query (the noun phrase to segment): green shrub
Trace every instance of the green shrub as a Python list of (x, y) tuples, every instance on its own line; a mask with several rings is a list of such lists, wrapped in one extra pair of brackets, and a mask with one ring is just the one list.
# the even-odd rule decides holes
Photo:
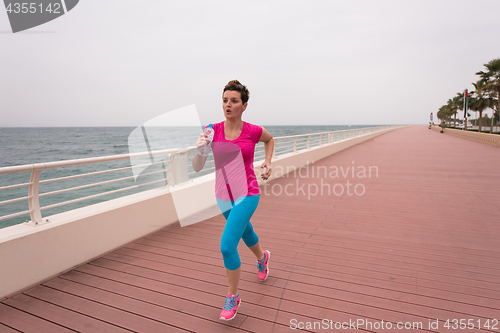
[(467, 129), (467, 131), (479, 132), (478, 131), (478, 129)]

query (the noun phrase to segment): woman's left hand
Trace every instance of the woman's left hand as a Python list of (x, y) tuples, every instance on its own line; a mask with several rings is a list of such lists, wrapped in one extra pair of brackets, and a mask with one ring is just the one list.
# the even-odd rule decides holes
[(271, 163), (269, 162), (264, 162), (261, 166), (261, 168), (266, 168), (266, 170), (265, 172), (261, 174), (262, 179), (266, 180), (270, 177), (272, 170)]

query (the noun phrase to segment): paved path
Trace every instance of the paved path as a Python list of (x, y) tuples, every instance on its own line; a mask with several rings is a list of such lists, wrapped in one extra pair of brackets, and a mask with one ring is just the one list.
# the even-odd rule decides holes
[[(175, 224), (0, 303), (0, 332), (131, 332), (292, 332), (289, 326), (316, 325), (306, 331), (321, 332), (330, 331), (318, 325), (322, 319), (333, 320), (331, 325), (358, 322), (358, 330), (375, 332), (386, 331), (389, 322), (394, 331), (399, 323), (421, 323), (422, 327), (403, 331), (459, 331), (444, 326), (447, 320), (457, 319), (474, 328), (461, 331), (476, 332), (480, 323), (482, 331), (500, 332), (500, 191), (500, 149), (432, 131), (423, 126), (396, 130), (319, 161), (289, 176), (274, 181), (262, 190), (260, 206), (251, 220), (263, 246), (272, 252), (270, 276), (266, 282), (258, 283), (255, 260), (241, 241), (242, 274), (240, 288), (243, 302), (237, 317), (227, 324), (217, 320), (226, 292), (226, 281), (219, 249), (219, 241), (224, 222), (222, 215), (183, 229)], [(438, 320), (439, 327), (428, 326)]]

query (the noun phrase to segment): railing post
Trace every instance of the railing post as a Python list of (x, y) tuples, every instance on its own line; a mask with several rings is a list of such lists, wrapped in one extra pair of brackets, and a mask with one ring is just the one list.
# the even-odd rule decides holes
[(168, 163), (167, 170), (167, 180), (169, 186), (173, 186), (189, 181), (188, 172), (188, 160), (189, 150), (182, 150), (171, 155)]
[(328, 133), (328, 143), (333, 143), (333, 133)]
[(310, 141), (311, 135), (309, 135), (307, 141), (307, 149), (311, 148), (310, 147)]
[[(272, 155), (272, 159), (276, 158), (276, 148), (278, 139), (274, 139), (274, 145)], [(265, 151), (264, 153), (264, 159), (265, 157)]]
[(319, 146), (322, 146), (322, 140), (323, 132), (320, 136), (319, 141)]
[(27, 222), (27, 224), (32, 225), (39, 225), (47, 222), (43, 222), (40, 208), (39, 197), (39, 183), (41, 170), (46, 166), (43, 162), (38, 164), (34, 164), (33, 167), (30, 178), (30, 184), (28, 187), (28, 195), (29, 197), (28, 202), (30, 214), (31, 221)]
[(169, 156), (169, 158), (167, 162), (167, 168), (166, 170), (167, 176), (166, 178), (168, 187), (169, 186), (174, 186), (173, 169), (172, 171), (173, 162), (175, 158), (175, 153), (170, 153)]
[(297, 143), (298, 137), (296, 137), (294, 141), (293, 150), (294, 153), (298, 152), (297, 151)]

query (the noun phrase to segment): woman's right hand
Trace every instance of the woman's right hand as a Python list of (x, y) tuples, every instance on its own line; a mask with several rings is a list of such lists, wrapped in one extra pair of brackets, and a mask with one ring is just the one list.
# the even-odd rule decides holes
[(195, 155), (192, 160), (192, 166), (195, 172), (198, 172), (203, 169), (203, 167), (207, 158), (207, 156), (203, 156), (199, 155), (199, 148), (203, 146), (208, 144), (208, 139), (204, 133), (201, 133), (199, 137), (196, 142), (197, 150)]
[(199, 137), (196, 142), (197, 149), (203, 146), (208, 144), (208, 139), (204, 133), (201, 133)]

